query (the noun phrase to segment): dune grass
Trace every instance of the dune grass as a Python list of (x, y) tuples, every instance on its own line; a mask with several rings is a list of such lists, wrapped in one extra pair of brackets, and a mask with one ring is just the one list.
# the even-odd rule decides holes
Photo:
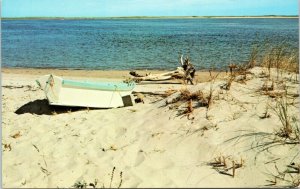
[(250, 53), (248, 64), (248, 68), (252, 68), (255, 66), (259, 66), (264, 67), (268, 69), (268, 76), (270, 79), (271, 72), (271, 68), (276, 68), (276, 79), (279, 80), (279, 76), (285, 71), (291, 72), (295, 74), (296, 75), (295, 79), (298, 80), (297, 75), (298, 73), (299, 75), (299, 49), (290, 45), (290, 44), (285, 41), (281, 41), (276, 45), (271, 46), (268, 42), (268, 38), (260, 45), (254, 44)]

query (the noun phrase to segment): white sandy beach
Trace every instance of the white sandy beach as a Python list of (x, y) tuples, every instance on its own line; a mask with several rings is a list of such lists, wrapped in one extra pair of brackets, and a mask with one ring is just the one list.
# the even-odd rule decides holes
[[(300, 165), (299, 144), (287, 144), (283, 142), (275, 143), (276, 138), (274, 133), (282, 127), (280, 120), (272, 107), (276, 107), (276, 100), (262, 93), (261, 89), (267, 79), (261, 72), (268, 73), (263, 68), (255, 67), (247, 74), (244, 82), (233, 81), (229, 90), (219, 88), (225, 83), (229, 74), (222, 73), (213, 83), (209, 81), (209, 74), (197, 72), (198, 83), (194, 85), (185, 85), (178, 83), (160, 84), (143, 82), (137, 85), (134, 91), (145, 95), (145, 103), (138, 103), (131, 107), (111, 109), (83, 109), (76, 111), (68, 111), (68, 107), (64, 109), (49, 108), (45, 100), (45, 93), (35, 84), (35, 79), (50, 72), (65, 78), (95, 80), (122, 80), (129, 76), (128, 72), (108, 72), (68, 71), (24, 69), (2, 69), (2, 175), (3, 187), (10, 188), (22, 188), (72, 187), (77, 181), (84, 181), (88, 184), (97, 180), (97, 187), (153, 187), (264, 187), (268, 185), (281, 186), (288, 186), (300, 179), (299, 173), (287, 173), (288, 165)], [(280, 77), (280, 81), (276, 81), (276, 71), (272, 69), (272, 77), (275, 81), (273, 93), (279, 94), (287, 88), (288, 103), (288, 114), (292, 124), (299, 124), (299, 81), (295, 81), (295, 74), (283, 73)], [(166, 99), (171, 99), (176, 93), (168, 97), (162, 96), (166, 91), (188, 89), (193, 92), (199, 90), (208, 95), (211, 83), (213, 87), (213, 100), (209, 108), (199, 106), (195, 100), (193, 104), (193, 112), (188, 116), (182, 113), (186, 108), (188, 102), (180, 102), (166, 105)], [(213, 163), (217, 164), (219, 158), (225, 158), (226, 166), (212, 167)], [(236, 168), (235, 172), (231, 169), (233, 162), (242, 164), (240, 168)], [(269, 106), (267, 113), (271, 117), (262, 118), (266, 110)], [(286, 172), (282, 179), (277, 178), (275, 183), (275, 176), (282, 177), (282, 172)], [(297, 123), (292, 121), (292, 117), (298, 118)], [(254, 135), (242, 136), (251, 133), (257, 133)], [(114, 174), (112, 179), (112, 171), (115, 166)], [(228, 171), (222, 172), (227, 167)], [(259, 147), (264, 141), (264, 145)]]

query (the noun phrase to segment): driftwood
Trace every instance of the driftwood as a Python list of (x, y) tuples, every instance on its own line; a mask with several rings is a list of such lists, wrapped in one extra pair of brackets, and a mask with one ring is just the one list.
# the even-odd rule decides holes
[(130, 74), (130, 75), (134, 76), (134, 80), (135, 79), (138, 81), (160, 81), (172, 79), (180, 79), (184, 77), (185, 73), (182, 67), (177, 67), (177, 69), (173, 71), (168, 72), (160, 74), (149, 74), (145, 76), (137, 74), (135, 71), (131, 71)]
[(159, 81), (175, 79), (183, 79), (183, 80), (191, 83), (192, 85), (193, 83), (193, 79), (195, 75), (195, 71), (196, 71), (193, 65), (190, 63), (189, 58), (185, 58), (185, 60), (183, 60), (183, 56), (181, 56), (180, 59), (181, 67), (177, 67), (177, 69), (176, 70), (160, 74), (153, 74), (141, 75), (135, 72), (136, 71), (131, 71), (130, 74), (131, 75), (135, 78), (132, 79), (138, 82), (143, 81)]

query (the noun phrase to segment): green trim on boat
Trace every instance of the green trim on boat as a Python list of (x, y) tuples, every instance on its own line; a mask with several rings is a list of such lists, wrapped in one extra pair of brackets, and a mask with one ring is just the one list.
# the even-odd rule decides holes
[(88, 89), (92, 89), (110, 91), (116, 91), (114, 90), (121, 91), (129, 91), (134, 89), (135, 85), (135, 83), (133, 82), (129, 83), (117, 82), (97, 82), (83, 81), (79, 81), (69, 80), (63, 79), (62, 84), (62, 86), (71, 87), (75, 87)]

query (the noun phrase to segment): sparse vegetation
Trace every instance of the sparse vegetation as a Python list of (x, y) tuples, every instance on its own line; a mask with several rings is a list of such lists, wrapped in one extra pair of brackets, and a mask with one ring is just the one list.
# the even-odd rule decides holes
[[(166, 100), (166, 105), (170, 104), (174, 104), (168, 108), (172, 109), (178, 109), (181, 105), (179, 104), (180, 102), (187, 103), (187, 105), (184, 110), (179, 110), (178, 116), (179, 115), (187, 115), (188, 119), (190, 119), (190, 115), (194, 112), (194, 108), (197, 107), (206, 107), (208, 112), (208, 110), (213, 102), (214, 97), (213, 95), (214, 89), (213, 85), (216, 79), (219, 75), (220, 73), (215, 74), (213, 75), (211, 71), (209, 71), (210, 75), (210, 86), (209, 91), (205, 95), (203, 91), (199, 90), (192, 92), (186, 88), (182, 89), (178, 91), (177, 92), (173, 90), (169, 91), (166, 92), (167, 96), (171, 96), (171, 97)], [(170, 95), (174, 94), (173, 96)], [(207, 116), (207, 111), (206, 114)]]
[(248, 68), (252, 68), (256, 66), (257, 62), (257, 60), (259, 52), (259, 46), (256, 44), (254, 44), (252, 48), (252, 50), (250, 54), (248, 66)]
[[(244, 166), (245, 160), (241, 158), (238, 160), (234, 159), (232, 156), (228, 156), (220, 155), (210, 162), (207, 164), (210, 166), (214, 169), (221, 174), (227, 175), (230, 176), (235, 177), (236, 173), (236, 169), (240, 168)], [(232, 171), (230, 174), (229, 170), (233, 170)]]
[(189, 101), (191, 100), (200, 101), (204, 106), (207, 105), (207, 101), (204, 96), (203, 92), (201, 91), (200, 90), (193, 93), (186, 89), (182, 89), (184, 90), (180, 90), (180, 101)]
[(285, 96), (287, 92), (286, 93), (286, 89), (282, 90), (279, 90), (275, 88), (275, 84), (274, 80), (266, 80), (260, 89), (259, 89), (256, 91), (263, 95), (266, 95), (272, 98), (277, 98)]
[[(75, 182), (72, 187), (77, 188), (75, 189), (89, 188), (100, 188), (98, 187), (97, 187), (98, 183), (98, 180), (96, 179), (95, 178), (94, 182), (92, 182), (88, 184), (87, 183), (85, 180)], [(119, 175), (120, 176), (120, 180), (118, 185), (116, 186), (112, 186), (113, 178), (114, 180), (114, 175), (116, 167), (113, 167), (110, 179), (109, 188), (120, 188), (123, 182), (123, 172), (121, 171)], [(102, 182), (102, 186), (101, 188), (106, 188), (105, 184), (103, 183)]]
[(300, 183), (300, 164), (297, 164), (293, 162), (286, 166), (286, 168), (280, 171), (276, 164), (274, 164), (274, 167), (276, 171), (275, 173), (270, 173), (267, 175), (271, 178), (267, 180), (265, 180), (269, 183), (265, 185), (268, 186), (277, 186), (286, 187), (290, 188), (299, 187)]
[(86, 188), (87, 186), (87, 185), (86, 181), (76, 181), (78, 182), (74, 183), (73, 187), (78, 189), (81, 188)]
[(259, 116), (261, 120), (262, 119), (264, 119), (272, 117), (271, 116), (268, 110), (269, 110), (269, 104), (267, 104), (265, 109), (265, 113), (264, 111), (263, 115)]
[[(273, 111), (280, 121), (279, 127), (273, 132), (265, 132), (245, 131), (248, 133), (234, 137), (224, 142), (228, 142), (234, 140), (240, 140), (241, 138), (245, 138), (249, 137), (250, 138), (254, 137), (256, 141), (251, 144), (251, 149), (258, 149), (257, 154), (270, 149), (279, 145), (291, 145), (295, 146), (300, 144), (300, 133), (299, 120), (295, 116), (291, 115), (290, 109), (290, 105), (288, 101), (287, 97), (281, 97), (279, 98), (275, 98), (276, 102), (275, 106), (268, 105), (268, 109), (274, 110)], [(267, 118), (268, 114), (267, 110), (264, 116), (260, 118)]]
[(22, 136), (19, 130), (18, 132), (10, 136), (15, 139), (21, 137)]
[(267, 79), (263, 85), (260, 90), (264, 91), (268, 92), (266, 91), (270, 91), (274, 90), (274, 81), (271, 81), (271, 82), (268, 80)]
[(192, 105), (192, 99), (190, 99), (187, 104), (187, 108), (186, 109), (183, 113), (183, 114), (187, 115), (188, 119), (190, 119), (190, 115), (193, 113), (194, 109)]
[(190, 90), (186, 89), (182, 89), (178, 92), (178, 96), (170, 101), (171, 102), (166, 101), (167, 105), (170, 104), (174, 104), (172, 108), (171, 106), (168, 108), (173, 109), (174, 107), (178, 107), (176, 109), (183, 103), (187, 103), (187, 106), (183, 109), (185, 110), (181, 110), (177, 113), (180, 115), (186, 115), (190, 120), (190, 115), (193, 113), (194, 109), (194, 102), (196, 103), (198, 107), (208, 107), (209, 105), (209, 96), (205, 96), (202, 91), (199, 90), (195, 92), (191, 92)]
[(190, 90), (186, 89), (181, 89), (178, 93), (177, 97), (173, 99), (169, 102), (166, 102), (167, 104), (172, 103), (183, 102), (187, 102), (191, 100), (195, 101), (199, 103), (199, 106), (203, 107), (207, 107), (208, 105), (208, 98), (204, 95), (202, 91), (199, 90), (195, 92), (191, 92)]
[(6, 150), (11, 151), (12, 150), (11, 145), (12, 144), (5, 144), (7, 143), (1, 145), (5, 146), (4, 147), (4, 151), (8, 151)]
[(294, 48), (287, 43), (283, 41), (276, 46), (272, 46), (268, 45), (265, 41), (266, 44), (262, 45), (262, 48), (259, 50), (258, 46), (254, 46), (251, 53), (249, 63), (249, 67), (253, 66), (254, 62), (258, 65), (264, 67), (266, 67), (268, 71), (268, 77), (270, 80), (271, 74), (271, 68), (276, 68), (276, 77), (278, 81), (279, 79), (279, 75), (283, 73), (285, 71), (291, 72), (295, 74), (295, 79), (297, 82), (298, 78), (297, 74), (299, 74), (299, 56), (298, 49)]
[(211, 73), (211, 71), (209, 71), (210, 75), (210, 88), (209, 93), (207, 97), (207, 108), (208, 110), (211, 105), (213, 100), (213, 94), (214, 90), (213, 89), (213, 85), (215, 81), (219, 75), (221, 73), (217, 73), (217, 74), (213, 76)]
[(290, 115), (288, 103), (288, 99), (283, 97), (278, 99), (277, 99), (275, 108), (272, 108), (280, 120), (281, 124), (282, 127), (277, 131), (276, 130), (276, 135), (277, 135), (284, 138), (289, 140), (291, 142), (295, 142), (300, 144), (300, 132), (298, 120), (293, 116)]

